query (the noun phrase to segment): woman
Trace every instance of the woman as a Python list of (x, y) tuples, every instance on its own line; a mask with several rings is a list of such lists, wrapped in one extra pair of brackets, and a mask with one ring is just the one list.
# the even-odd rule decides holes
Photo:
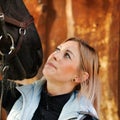
[[(96, 52), (93, 48), (83, 41), (77, 38), (71, 38), (69, 39), (68, 39), (57, 47), (55, 51), (49, 56), (47, 61), (45, 65), (44, 66), (42, 73), (43, 73), (43, 77), (41, 79), (30, 85), (26, 85), (18, 87), (16, 91), (14, 93), (17, 95), (11, 100), (12, 102), (8, 105), (4, 104), (3, 106), (8, 110), (10, 110), (7, 120), (94, 120), (98, 119), (97, 113), (92, 104), (94, 100), (96, 94), (96, 90), (98, 79), (99, 69), (99, 65), (98, 56)], [(11, 108), (10, 104), (14, 104), (12, 108)], [(11, 93), (9, 91), (9, 97)], [(5, 96), (4, 99), (5, 101)], [(10, 106), (9, 108), (7, 107)]]

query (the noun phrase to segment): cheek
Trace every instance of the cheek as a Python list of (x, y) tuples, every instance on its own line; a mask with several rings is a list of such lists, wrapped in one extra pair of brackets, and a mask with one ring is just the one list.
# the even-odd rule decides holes
[(58, 72), (57, 76), (59, 76), (59, 79), (67, 81), (69, 81), (74, 78), (74, 77), (77, 73), (77, 71), (75, 67), (76, 66), (65, 66), (61, 68), (59, 73), (58, 71), (57, 74)]
[(67, 65), (69, 66), (64, 66), (63, 69), (61, 69), (64, 75), (65, 74), (71, 75), (76, 74), (77, 70), (75, 66), (71, 65)]

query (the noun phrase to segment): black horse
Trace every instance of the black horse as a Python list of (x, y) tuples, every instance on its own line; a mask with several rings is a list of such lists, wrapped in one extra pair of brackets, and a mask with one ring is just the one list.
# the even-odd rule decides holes
[[(24, 0), (0, 0), (0, 71), (2, 74), (2, 80), (0, 80), (0, 95), (1, 93), (0, 102), (0, 118), (1, 116), (1, 108), (3, 104), (3, 107), (5, 102), (6, 107), (9, 102), (9, 100), (5, 99), (4, 101), (4, 97), (9, 89), (14, 95), (14, 88), (9, 79), (13, 81), (18, 80), (22, 80), (26, 78), (31, 78), (35, 76), (37, 74), (38, 70), (42, 64), (43, 56), (43, 54), (41, 40), (35, 27), (34, 21), (32, 16), (30, 14), (23, 1)], [(14, 47), (13, 45), (14, 42)]]
[[(7, 79), (16, 80), (22, 80), (26, 78), (31, 78), (35, 76), (37, 74), (38, 70), (42, 63), (43, 55), (42, 47), (40, 38), (37, 31), (35, 27), (33, 18), (30, 14), (23, 1), (24, 0), (0, 0), (0, 13), (4, 15), (4, 20), (6, 20), (1, 22), (5, 22), (5, 23), (4, 27), (3, 24), (0, 24), (0, 52), (1, 50), (4, 55), (3, 56), (1, 55), (0, 57), (2, 58), (4, 56), (5, 63), (3, 66), (1, 65), (2, 68), (1, 69), (5, 67), (6, 66), (8, 66), (8, 70), (7, 68), (6, 73)], [(8, 47), (10, 43), (11, 40), (8, 39), (13, 39), (15, 48), (10, 54), (4, 51), (8, 51)], [(5, 28), (4, 29), (7, 34), (7, 41), (6, 39), (2, 33), (3, 33), (3, 29), (1, 28)]]

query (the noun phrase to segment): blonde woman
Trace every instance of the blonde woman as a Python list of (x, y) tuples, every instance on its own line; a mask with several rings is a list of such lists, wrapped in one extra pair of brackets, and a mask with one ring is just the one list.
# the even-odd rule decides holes
[[(93, 105), (95, 97), (97, 93), (96, 88), (98, 84), (97, 84), (99, 77), (99, 63), (98, 56), (94, 48), (93, 48), (82, 40), (78, 38), (70, 38), (65, 41), (59, 45), (56, 49), (48, 58), (42, 70), (43, 76), (39, 81), (38, 79), (35, 83), (28, 85), (20, 86), (15, 88), (14, 93), (17, 95), (13, 97), (10, 92), (8, 96), (4, 96), (4, 99), (9, 96), (9, 104), (7, 106), (4, 102), (4, 106), (9, 112), (7, 119), (8, 120), (97, 120), (98, 116), (96, 111)], [(8, 110), (8, 106), (10, 106), (9, 108)]]

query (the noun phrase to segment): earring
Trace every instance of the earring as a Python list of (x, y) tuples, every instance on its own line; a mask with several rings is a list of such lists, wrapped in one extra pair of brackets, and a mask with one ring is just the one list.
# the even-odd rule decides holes
[(75, 82), (75, 77), (73, 80), (72, 78), (72, 82)]

